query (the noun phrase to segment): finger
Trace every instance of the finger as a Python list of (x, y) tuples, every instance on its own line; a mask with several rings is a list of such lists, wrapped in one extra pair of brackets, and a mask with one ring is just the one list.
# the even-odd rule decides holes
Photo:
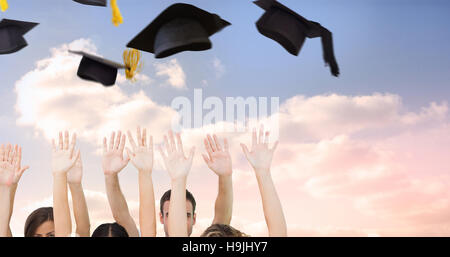
[(176, 147), (175, 146), (175, 141), (174, 137), (173, 132), (171, 129), (169, 132), (169, 140), (170, 146), (172, 150), (173, 151), (177, 151)]
[(260, 127), (258, 140), (258, 144), (263, 144), (264, 140), (263, 142), (264, 131), (264, 127), (262, 124)]
[(202, 156), (206, 164), (209, 165), (211, 161), (207, 156), (208, 155), (202, 154)]
[(70, 152), (71, 157), (72, 156), (75, 148), (76, 142), (76, 133), (74, 133), (72, 137), (72, 141), (70, 145), (70, 150), (69, 148)]
[(136, 147), (137, 147), (135, 142), (130, 131), (128, 130), (127, 132), (129, 141), (134, 152), (135, 150), (136, 152)]
[(142, 146), (146, 147), (147, 145), (147, 141), (146, 143), (147, 138), (146, 133), (146, 128), (143, 129), (142, 145)]
[(28, 166), (26, 166), (22, 168), (19, 172), (20, 176), (24, 173), (24, 171), (28, 170), (30, 167)]
[(140, 127), (138, 125), (137, 130), (137, 140), (138, 146), (142, 146), (142, 139)]
[(164, 137), (164, 146), (168, 154), (172, 152), (168, 142), (168, 139), (166, 135)]
[(71, 160), (72, 162), (72, 168), (76, 163), (78, 159), (79, 159), (81, 154), (80, 149), (78, 149), (75, 156), (73, 156)]
[(63, 150), (63, 139), (62, 132), (59, 132), (59, 150)]
[(213, 136), (216, 147), (216, 148), (218, 151), (222, 151), (222, 149), (219, 141), (217, 136), (214, 134)]
[(103, 153), (106, 153), (107, 151), (107, 139), (108, 138), (104, 137), (103, 142)]
[(204, 141), (205, 147), (208, 153), (210, 159), (212, 160), (212, 150), (208, 140), (205, 138)]
[(22, 155), (22, 151), (21, 147), (18, 147), (17, 151), (17, 155), (15, 159), (15, 166), (20, 169), (21, 159)]
[(151, 152), (153, 152), (153, 147), (154, 149), (153, 142), (153, 138), (154, 137), (150, 136), (150, 140), (149, 145), (148, 147)]
[(119, 151), (122, 152), (123, 152), (125, 145), (126, 141), (126, 137), (125, 133), (122, 137), (121, 142), (120, 140)]
[(134, 155), (132, 151), (127, 147), (126, 146), (126, 150), (127, 156), (131, 159), (135, 158), (134, 157)]
[(192, 163), (195, 152), (195, 147), (192, 147), (189, 154), (188, 159), (190, 163)]
[(4, 146), (5, 145), (1, 144), (0, 149), (0, 162), (4, 161), (4, 155), (5, 151)]
[(15, 145), (11, 150), (12, 152), (10, 160), (10, 164), (13, 165), (15, 164), (17, 154), (18, 148), (17, 150), (17, 145)]
[(7, 154), (5, 160), (6, 161), (9, 163), (10, 163), (10, 159), (12, 156), (12, 151), (11, 147), (12, 148), (11, 144), (8, 144), (7, 147)]
[(164, 151), (161, 145), (162, 144), (158, 145), (158, 150), (160, 153), (164, 161), (166, 161), (167, 157), (167, 156)]
[(69, 132), (66, 130), (64, 133), (64, 150), (68, 150), (69, 148)]
[(112, 132), (110, 139), (110, 144), (109, 149), (112, 150), (113, 150), (114, 146), (115, 132)]
[(248, 160), (249, 152), (249, 151), (246, 145), (242, 144), (241, 145), (241, 146), (246, 157)]
[(229, 152), (229, 146), (228, 141), (225, 137), (224, 142), (224, 147), (226, 152)]
[(271, 149), (272, 153), (276, 151), (274, 150), (276, 150), (279, 143), (278, 139), (274, 144), (273, 148)]
[(269, 140), (270, 132), (268, 131), (266, 132), (265, 133), (264, 144), (267, 146), (269, 142)]
[(254, 149), (257, 143), (256, 128), (253, 128), (252, 137), (252, 150)]
[(114, 149), (119, 149), (121, 141), (122, 134), (120, 130), (119, 132), (118, 130), (116, 139)]
[(208, 133), (207, 137), (209, 144), (211, 148), (212, 152), (216, 152), (217, 150), (212, 138), (211, 137)]
[(176, 136), (177, 138), (177, 145), (178, 151), (181, 151), (184, 157), (183, 143), (182, 145), (181, 134), (179, 133), (178, 132)]

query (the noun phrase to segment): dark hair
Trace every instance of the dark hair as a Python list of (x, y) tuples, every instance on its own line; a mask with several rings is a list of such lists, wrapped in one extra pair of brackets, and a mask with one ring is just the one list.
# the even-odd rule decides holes
[(96, 228), (92, 235), (92, 237), (129, 237), (128, 233), (124, 227), (117, 223), (104, 223), (106, 224), (102, 224)]
[[(163, 213), (163, 206), (166, 201), (170, 201), (171, 194), (171, 190), (167, 190), (163, 195), (160, 200), (160, 212)], [(193, 213), (195, 213), (196, 203), (196, 202), (193, 195), (187, 190), (186, 191), (186, 199), (190, 201), (192, 203), (193, 209)]]
[(48, 221), (54, 221), (53, 212), (53, 208), (51, 207), (43, 207), (38, 209), (37, 209), (30, 214), (27, 219), (25, 224), (24, 231), (24, 236), (27, 237), (32, 237), (34, 236), (36, 231), (39, 226)]
[(201, 237), (246, 237), (249, 236), (245, 234), (229, 225), (223, 224), (213, 224), (204, 231), (201, 235)]

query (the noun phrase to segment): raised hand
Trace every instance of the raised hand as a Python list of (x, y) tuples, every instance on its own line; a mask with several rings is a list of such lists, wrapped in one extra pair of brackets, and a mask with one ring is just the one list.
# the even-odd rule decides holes
[(213, 139), (210, 135), (206, 135), (208, 136), (204, 140), (205, 147), (209, 155), (202, 154), (203, 158), (210, 169), (214, 171), (218, 176), (227, 176), (232, 174), (232, 164), (231, 157), (229, 151), (229, 147), (227, 139), (224, 139), (224, 146), (222, 147), (216, 135), (213, 135)]
[(241, 143), (241, 146), (247, 159), (254, 169), (254, 170), (258, 172), (262, 172), (269, 171), (271, 165), (273, 154), (277, 147), (279, 141), (276, 141), (273, 147), (269, 149), (268, 142), (270, 132), (268, 131), (264, 133), (264, 128), (262, 124), (259, 131), (259, 135), (258, 136), (255, 129), (253, 129), (252, 138), (252, 146), (250, 152), (246, 145)]
[(74, 166), (80, 155), (79, 149), (75, 155), (74, 150), (76, 142), (76, 133), (73, 134), (71, 142), (69, 142), (69, 132), (65, 130), (64, 137), (61, 131), (59, 134), (59, 142), (58, 147), (53, 139), (52, 141), (53, 150), (52, 153), (52, 170), (53, 174), (66, 174)]
[(188, 156), (186, 157), (184, 153), (180, 133), (176, 134), (177, 140), (176, 144), (173, 133), (170, 129), (169, 134), (169, 139), (165, 134), (164, 139), (164, 149), (160, 145), (158, 149), (160, 152), (172, 181), (182, 178), (186, 178), (192, 165), (193, 158), (195, 151), (195, 147), (192, 147)]
[(6, 147), (2, 144), (0, 147), (0, 185), (10, 186), (18, 183), (24, 171), (28, 169), (30, 166), (21, 167), (21, 158), (22, 152), (21, 148), (16, 145), (13, 148), (9, 143)]
[(104, 145), (102, 161), (103, 171), (105, 175), (115, 174), (120, 172), (124, 168), (126, 167), (130, 159), (130, 157), (124, 158), (123, 153), (125, 145), (126, 140), (126, 136), (122, 135), (121, 131), (117, 131), (117, 138), (115, 138), (116, 133), (114, 132), (111, 134), (109, 147), (108, 148), (106, 136), (104, 139)]
[(81, 155), (80, 155), (75, 164), (68, 172), (67, 176), (67, 180), (69, 184), (81, 184), (82, 178), (83, 168), (82, 164), (82, 160)]
[(152, 172), (153, 164), (153, 138), (151, 135), (148, 144), (147, 143), (146, 129), (144, 128), (142, 133), (139, 126), (137, 129), (137, 145), (134, 140), (130, 131), (128, 131), (128, 138), (132, 148), (131, 151), (127, 146), (126, 150), (129, 159), (130, 158), (132, 163), (139, 171)]

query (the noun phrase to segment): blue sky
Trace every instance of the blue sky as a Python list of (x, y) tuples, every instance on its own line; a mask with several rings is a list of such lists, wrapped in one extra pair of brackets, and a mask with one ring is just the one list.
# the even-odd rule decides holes
[[(327, 93), (338, 93), (352, 95), (389, 92), (401, 95), (406, 103), (413, 108), (432, 101), (449, 100), (450, 92), (448, 86), (450, 79), (449, 17), (450, 5), (449, 1), (427, 0), (382, 0), (300, 1), (286, 0), (281, 2), (309, 19), (317, 21), (334, 33), (335, 53), (342, 72), (340, 78), (333, 78), (323, 63), (320, 39), (308, 39), (299, 56), (292, 56), (276, 43), (259, 34), (254, 24), (264, 11), (247, 0), (198, 0), (185, 2), (216, 13), (233, 24), (212, 37), (213, 49), (202, 53), (183, 53), (176, 56), (182, 66), (186, 69), (188, 88), (200, 87), (201, 80), (210, 78), (212, 72), (207, 69), (211, 58), (218, 57), (226, 69), (225, 75), (207, 88), (204, 93), (218, 96), (255, 95), (267, 96), (278, 95), (282, 100), (297, 94), (312, 95)], [(3, 112), (11, 113), (9, 105), (14, 102), (13, 83), (34, 66), (35, 61), (49, 55), (49, 48), (83, 37), (92, 39), (97, 46), (99, 53), (111, 59), (120, 60), (122, 51), (127, 43), (158, 14), (165, 8), (176, 1), (142, 1), (136, 0), (118, 1), (125, 23), (116, 28), (110, 24), (111, 12), (109, 8), (86, 6), (67, 0), (48, 0), (40, 1), (10, 0), (10, 9), (0, 17), (40, 22), (40, 25), (26, 35), (29, 46), (22, 51), (14, 54), (0, 56), (2, 85), (0, 93), (4, 99), (0, 105)], [(179, 94), (192, 95), (192, 90), (182, 92), (162, 90), (158, 88), (148, 88), (160, 97), (160, 102), (168, 104), (174, 96)], [(145, 53), (146, 72), (152, 73), (152, 63), (157, 62), (150, 53)]]

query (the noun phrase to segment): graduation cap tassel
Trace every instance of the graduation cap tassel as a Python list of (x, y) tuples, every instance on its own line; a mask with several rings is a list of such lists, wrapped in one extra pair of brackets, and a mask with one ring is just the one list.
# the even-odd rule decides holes
[(126, 67), (125, 74), (126, 72), (126, 78), (130, 80), (134, 80), (134, 76), (138, 73), (139, 73), (142, 67), (141, 56), (141, 52), (138, 50), (131, 48), (133, 49), (128, 49), (123, 52), (123, 60)]
[(123, 23), (123, 17), (122, 17), (119, 9), (117, 4), (117, 0), (111, 0), (112, 13), (113, 17), (112, 16), (112, 21), (115, 26), (119, 26), (118, 25)]
[(8, 9), (8, 5), (7, 0), (0, 0), (0, 7), (2, 12), (6, 11)]

